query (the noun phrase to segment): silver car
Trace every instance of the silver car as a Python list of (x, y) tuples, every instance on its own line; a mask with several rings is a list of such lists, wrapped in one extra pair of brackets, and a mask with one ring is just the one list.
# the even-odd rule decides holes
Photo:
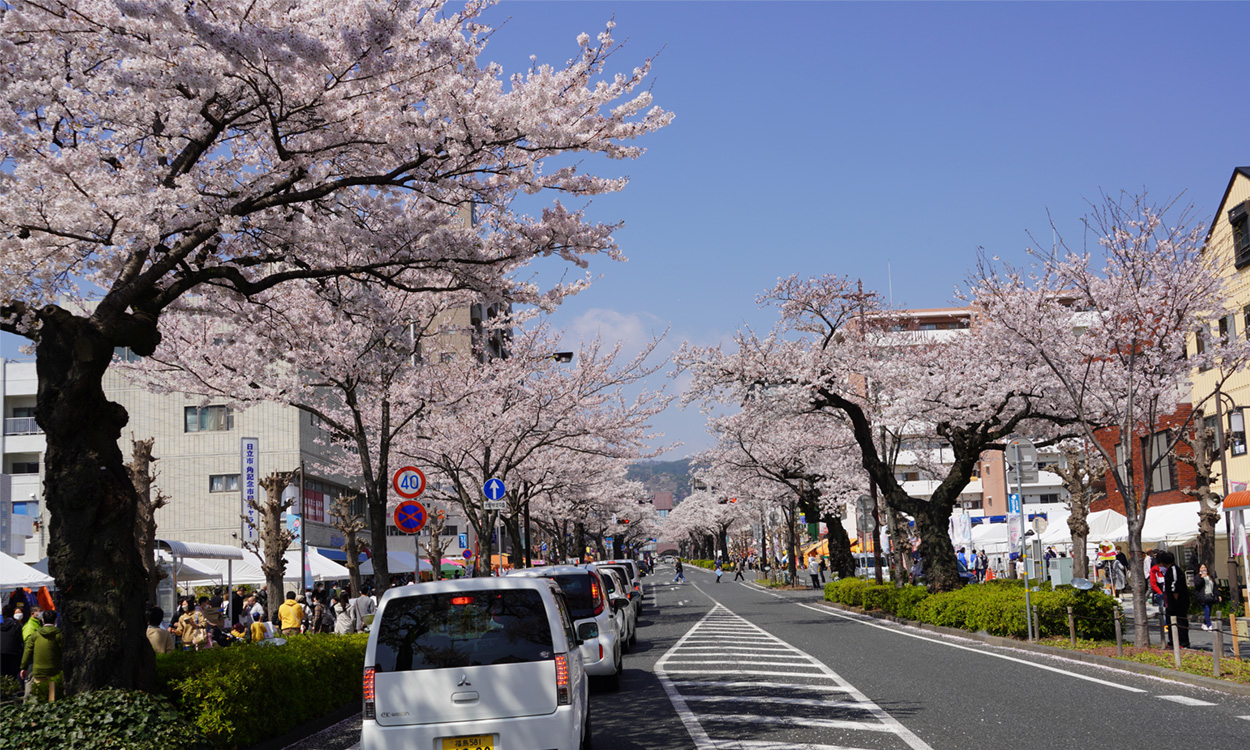
[(618, 631), (621, 635), (623, 652), (628, 653), (636, 639), (637, 617), (635, 609), (631, 605), (627, 592), (629, 588), (620, 572), (611, 568), (597, 568), (594, 563), (586, 565), (588, 569), (597, 570), (601, 576), (608, 594), (610, 603), (615, 611), (618, 622)]
[(621, 672), (623, 665), (624, 639), (604, 582), (598, 572), (575, 566), (546, 566), (513, 571), (508, 577), (538, 577), (554, 580), (565, 596), (578, 638), (583, 641), (581, 649), (586, 674), (600, 679), (609, 690), (619, 690)]
[(564, 596), (552, 581), (516, 576), (501, 578), (474, 578), (409, 585), (388, 590), (380, 602), (368, 640), (365, 661), (361, 750), (376, 750), (473, 748), (479, 750), (526, 747), (577, 750), (590, 746), (588, 684), (577, 638)]

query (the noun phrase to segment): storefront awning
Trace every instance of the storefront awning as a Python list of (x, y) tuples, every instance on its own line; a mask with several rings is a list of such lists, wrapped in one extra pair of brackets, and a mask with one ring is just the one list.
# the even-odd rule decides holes
[(1222, 506), (1222, 510), (1231, 510), (1245, 508), (1250, 508), (1250, 491), (1241, 491), (1230, 493), (1224, 500)]

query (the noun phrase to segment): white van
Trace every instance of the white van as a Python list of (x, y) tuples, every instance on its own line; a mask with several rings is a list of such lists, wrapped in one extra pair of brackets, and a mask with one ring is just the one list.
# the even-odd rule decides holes
[(555, 582), (544, 578), (508, 577), (463, 579), (410, 585), (388, 590), (381, 600), (369, 637), (364, 666), (364, 714), (360, 750), (397, 750), (404, 747), (426, 750), (495, 750), (499, 748), (550, 748), (554, 750), (589, 748), (591, 740), (588, 706), (588, 680), (565, 599)]

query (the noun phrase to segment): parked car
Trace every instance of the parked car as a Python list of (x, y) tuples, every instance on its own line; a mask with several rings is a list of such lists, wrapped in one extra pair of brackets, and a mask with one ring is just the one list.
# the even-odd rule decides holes
[(642, 574), (637, 562), (631, 559), (620, 559), (597, 562), (596, 565), (613, 567), (621, 571), (631, 588), (629, 595), (637, 614), (640, 615), (643, 603), (643, 592), (641, 584)]
[(379, 604), (369, 636), (365, 659), (361, 750), (531, 747), (570, 750), (590, 748), (591, 729), (588, 705), (588, 683), (577, 638), (564, 595), (553, 580), (523, 576), (475, 578), (417, 584), (389, 589)]
[(593, 563), (586, 566), (588, 569), (597, 570), (602, 579), (612, 607), (616, 614), (618, 622), (618, 630), (621, 634), (622, 650), (627, 654), (636, 639), (637, 619), (635, 609), (631, 604), (628, 595), (630, 588), (619, 571), (608, 567), (599, 568)]
[(555, 581), (565, 596), (577, 635), (582, 640), (581, 651), (587, 675), (602, 679), (609, 690), (619, 689), (626, 635), (603, 580), (599, 572), (576, 566), (546, 566), (513, 571), (509, 576), (541, 577)]

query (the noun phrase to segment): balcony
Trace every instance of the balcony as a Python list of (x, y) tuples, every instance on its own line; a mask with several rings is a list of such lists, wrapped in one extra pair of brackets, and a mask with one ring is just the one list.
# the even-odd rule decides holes
[(4, 418), (4, 435), (8, 436), (15, 435), (35, 435), (44, 433), (38, 425), (35, 417)]

